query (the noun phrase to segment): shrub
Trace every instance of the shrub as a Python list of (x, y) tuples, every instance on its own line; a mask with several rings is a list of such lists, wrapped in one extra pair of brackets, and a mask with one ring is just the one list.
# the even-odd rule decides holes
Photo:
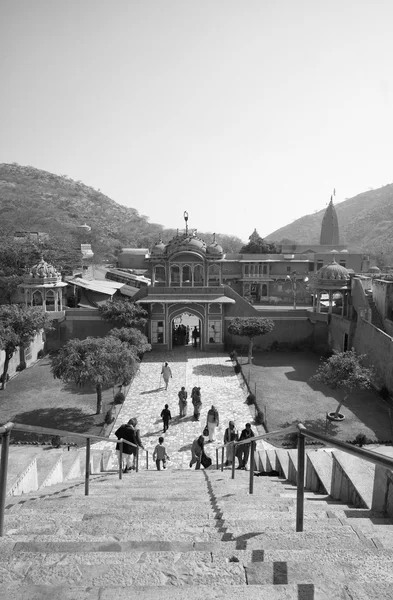
[(359, 433), (356, 437), (354, 441), (355, 444), (359, 445), (359, 447), (362, 447), (367, 441), (366, 435), (364, 434)]
[(237, 352), (234, 350), (230, 352), (230, 356), (229, 354), (231, 360), (236, 360), (237, 358)]
[(44, 353), (43, 349), (40, 349), (37, 354), (37, 359), (40, 359), (44, 357)]
[(51, 438), (51, 443), (54, 448), (59, 448), (61, 445), (61, 440), (60, 436), (56, 435)]
[(254, 420), (255, 424), (259, 425), (263, 425), (264, 423), (264, 415), (262, 411), (258, 409)]
[[(3, 383), (4, 379), (4, 377), (2, 373), (0, 376), (0, 383)], [(5, 377), (6, 382), (8, 382), (10, 378), (9, 374), (7, 373)]]
[(234, 366), (234, 370), (236, 374), (237, 374), (241, 373), (242, 369), (240, 364), (238, 363), (237, 362)]
[(114, 404), (122, 404), (125, 400), (125, 394), (120, 391), (118, 391), (114, 397)]
[(388, 389), (384, 384), (379, 391), (379, 394), (381, 398), (385, 400), (389, 398), (390, 394)]
[(27, 366), (25, 361), (23, 361), (17, 365), (16, 370), (18, 372), (22, 371), (27, 368), (25, 367)]
[(255, 404), (256, 400), (256, 396), (252, 393), (249, 393), (249, 394), (246, 399), (246, 403), (249, 405), (251, 405)]
[(106, 425), (107, 425), (111, 424), (114, 420), (115, 418), (113, 414), (112, 408), (108, 410), (105, 416), (105, 420), (104, 421)]

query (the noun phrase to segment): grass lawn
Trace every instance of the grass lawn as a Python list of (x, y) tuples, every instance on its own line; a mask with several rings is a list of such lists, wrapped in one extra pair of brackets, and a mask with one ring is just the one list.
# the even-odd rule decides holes
[[(96, 416), (96, 392), (93, 386), (78, 387), (72, 384), (66, 384), (59, 380), (53, 378), (50, 369), (50, 357), (45, 357), (29, 368), (21, 372), (7, 383), (6, 390), (0, 390), (0, 424), (12, 421), (30, 425), (67, 430), (82, 433), (89, 433), (93, 435), (102, 435), (105, 415), (113, 398), (112, 388), (103, 391), (103, 413)], [(13, 432), (11, 440), (37, 440), (41, 441), (45, 438), (21, 432)], [(84, 442), (75, 439), (69, 439), (79, 444)]]
[[(241, 361), (244, 374), (249, 378), (252, 391), (256, 388), (257, 401), (261, 410), (266, 409), (268, 431), (273, 431), (297, 422), (302, 422), (306, 427), (325, 434), (326, 412), (335, 411), (342, 391), (332, 390), (323, 385), (310, 384), (309, 379), (317, 370), (320, 360), (316, 354), (304, 352), (292, 353), (254, 353), (253, 365), (244, 364), (247, 359), (243, 357)], [(389, 406), (377, 395), (373, 391), (355, 390), (341, 411), (345, 416), (345, 420), (339, 423), (330, 421), (327, 434), (344, 441), (352, 441), (360, 433), (364, 433), (369, 440), (387, 441), (393, 439), (392, 424), (389, 414)]]

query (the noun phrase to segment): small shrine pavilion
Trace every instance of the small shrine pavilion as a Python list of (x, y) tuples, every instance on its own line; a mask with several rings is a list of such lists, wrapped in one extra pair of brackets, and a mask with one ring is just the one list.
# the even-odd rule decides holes
[(48, 264), (42, 257), (39, 263), (31, 267), (28, 274), (23, 278), (23, 282), (18, 286), (24, 293), (25, 306), (41, 306), (45, 312), (55, 313), (53, 317), (62, 316), (58, 313), (63, 313), (63, 288), (67, 286), (67, 283), (63, 282), (60, 274), (53, 265)]

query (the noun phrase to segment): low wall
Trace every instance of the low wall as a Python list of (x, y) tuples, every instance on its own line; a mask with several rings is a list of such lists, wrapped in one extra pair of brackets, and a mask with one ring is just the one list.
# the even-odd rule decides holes
[[(274, 321), (275, 326), (273, 330), (266, 335), (260, 336), (254, 338), (254, 348), (257, 350), (268, 350), (275, 342), (283, 345), (287, 344), (292, 346), (305, 344), (310, 346), (314, 345), (315, 339), (315, 327), (307, 317), (296, 318), (294, 317), (280, 317), (276, 311), (276, 315), (267, 317)], [(224, 324), (224, 332), (226, 345), (230, 347), (248, 346), (249, 338), (232, 335), (227, 331), (232, 319), (226, 317)], [(258, 317), (265, 317), (265, 314), (259, 313)], [(322, 327), (327, 327), (324, 323)]]
[(393, 390), (393, 371), (392, 367), (393, 361), (393, 338), (388, 335), (364, 319), (359, 318), (357, 322), (353, 341), (353, 345), (357, 353), (366, 354), (366, 361), (369, 366), (374, 366), (379, 381), (375, 383), (380, 387), (384, 384), (392, 394)]
[[(24, 349), (17, 348), (13, 356), (10, 361), (8, 369), (8, 374), (10, 378), (16, 374), (18, 365), (23, 361), (26, 363), (26, 367), (28, 367), (37, 361), (39, 352), (44, 348), (45, 343), (43, 338), (44, 336), (42, 332), (40, 332), (35, 337), (32, 343)], [(5, 351), (0, 351), (0, 374), (2, 374), (4, 367), (5, 355)]]
[(65, 319), (54, 324), (55, 329), (47, 333), (47, 346), (48, 350), (57, 350), (72, 338), (85, 339), (90, 336), (95, 337), (104, 337), (114, 326), (101, 318), (97, 310), (91, 309), (67, 309), (65, 312)]

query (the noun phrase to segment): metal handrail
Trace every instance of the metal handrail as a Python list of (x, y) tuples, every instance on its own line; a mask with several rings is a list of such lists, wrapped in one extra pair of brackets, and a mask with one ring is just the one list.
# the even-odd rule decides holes
[(322, 434), (309, 430), (301, 423), (297, 424), (298, 434), (298, 452), (297, 475), (297, 496), (296, 519), (296, 532), (303, 532), (304, 500), (304, 484), (305, 462), (305, 438), (308, 437), (322, 442), (330, 446), (344, 451), (357, 457), (372, 463), (389, 469), (393, 469), (393, 459), (375, 452), (361, 448), (356, 447), (349, 444)]
[[(7, 478), (9, 449), (10, 435), (12, 430), (49, 435), (57, 435), (61, 437), (81, 438), (86, 441), (85, 490), (85, 495), (89, 496), (90, 464), (91, 440), (97, 440), (119, 444), (120, 449), (119, 462), (119, 479), (122, 479), (122, 468), (123, 444), (127, 444), (136, 448), (136, 473), (139, 469), (139, 446), (127, 440), (73, 432), (18, 423), (9, 422), (0, 426), (1, 446), (0, 479), (0, 537), (3, 537)], [(148, 469), (148, 450), (145, 450), (146, 454), (146, 469)]]

